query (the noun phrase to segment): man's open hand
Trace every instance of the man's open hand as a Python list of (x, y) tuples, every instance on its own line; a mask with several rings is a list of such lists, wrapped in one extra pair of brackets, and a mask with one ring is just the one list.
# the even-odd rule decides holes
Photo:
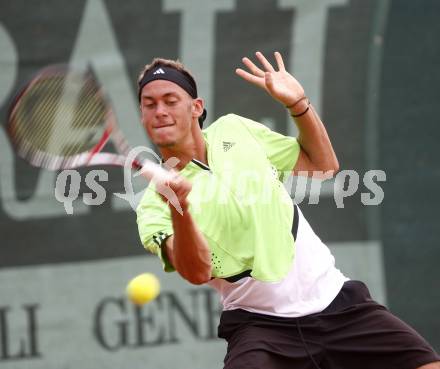
[(239, 68), (236, 69), (236, 74), (251, 83), (266, 90), (271, 96), (285, 106), (290, 106), (292, 105), (304, 96), (304, 90), (300, 83), (290, 74), (285, 69), (284, 63), (281, 55), (278, 51), (274, 53), (275, 59), (277, 63), (278, 70), (277, 72), (261, 52), (256, 52), (256, 56), (262, 66), (262, 69), (253, 63), (249, 58), (245, 57), (242, 60), (243, 64), (248, 68), (249, 72)]

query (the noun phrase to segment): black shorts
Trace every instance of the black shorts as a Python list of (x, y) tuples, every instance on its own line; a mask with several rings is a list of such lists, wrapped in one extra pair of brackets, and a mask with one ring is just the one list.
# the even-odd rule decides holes
[(320, 313), (298, 318), (284, 318), (252, 313), (242, 310), (226, 311), (222, 313), (218, 332), (220, 337), (227, 340), (228, 346), (224, 369), (391, 369), (414, 369), (422, 365), (440, 360), (440, 358), (423, 338), (413, 329), (393, 315), (383, 306), (372, 300), (366, 285), (358, 281), (347, 281), (340, 292), (330, 305)]

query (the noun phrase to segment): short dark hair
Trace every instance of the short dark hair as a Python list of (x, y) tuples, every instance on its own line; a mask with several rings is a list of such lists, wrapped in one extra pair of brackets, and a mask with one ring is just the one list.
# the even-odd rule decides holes
[(161, 58), (154, 58), (151, 63), (145, 65), (138, 77), (138, 95), (141, 93), (139, 85), (146, 73), (155, 68), (159, 66), (165, 66), (179, 71), (185, 75), (191, 80), (193, 81), (195, 86), (197, 85), (193, 76), (187, 68), (178, 60), (167, 59)]

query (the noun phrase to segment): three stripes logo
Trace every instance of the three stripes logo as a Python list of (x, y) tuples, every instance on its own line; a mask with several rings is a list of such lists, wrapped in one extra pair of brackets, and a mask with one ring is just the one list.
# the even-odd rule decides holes
[(235, 144), (235, 142), (231, 142), (223, 141), (223, 148), (224, 152), (226, 152), (232, 148)]
[(161, 68), (157, 69), (153, 74), (153, 75), (160, 74), (165, 74), (164, 70)]

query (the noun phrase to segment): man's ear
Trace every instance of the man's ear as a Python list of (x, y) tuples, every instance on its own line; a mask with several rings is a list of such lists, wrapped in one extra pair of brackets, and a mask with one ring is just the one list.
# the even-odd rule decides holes
[(198, 97), (199, 98), (193, 99), (192, 107), (193, 117), (198, 118), (203, 114), (204, 106), (204, 101), (203, 99)]

